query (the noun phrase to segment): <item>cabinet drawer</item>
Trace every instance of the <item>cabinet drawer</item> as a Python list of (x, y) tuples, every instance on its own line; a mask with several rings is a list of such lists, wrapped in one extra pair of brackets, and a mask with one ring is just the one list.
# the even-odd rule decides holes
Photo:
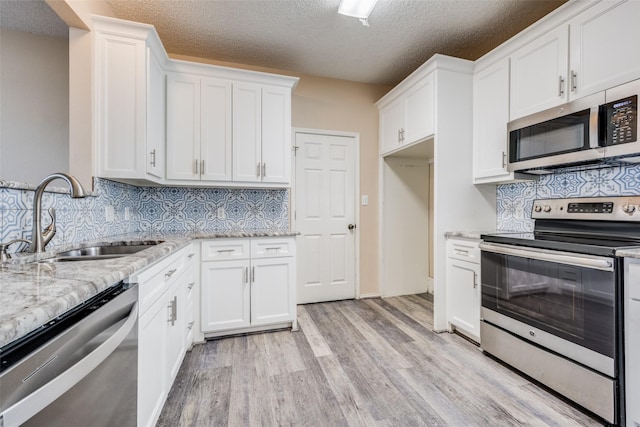
[(478, 241), (464, 240), (457, 240), (451, 239), (447, 241), (447, 256), (451, 258), (474, 263), (480, 263), (480, 254), (479, 243)]
[(290, 257), (294, 255), (293, 238), (281, 239), (255, 239), (251, 240), (251, 257), (255, 258)]
[(140, 313), (144, 313), (182, 274), (185, 270), (186, 264), (186, 257), (191, 246), (189, 246), (164, 259), (153, 265), (135, 277), (139, 285)]
[(202, 242), (202, 261), (233, 260), (249, 259), (250, 255), (250, 244), (248, 239), (226, 239), (224, 240), (220, 240), (206, 241)]

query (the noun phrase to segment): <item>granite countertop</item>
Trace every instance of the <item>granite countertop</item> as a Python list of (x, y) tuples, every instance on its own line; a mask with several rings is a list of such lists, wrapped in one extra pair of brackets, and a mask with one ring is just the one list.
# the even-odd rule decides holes
[(479, 240), (481, 239), (481, 235), (486, 234), (496, 233), (496, 230), (492, 230), (488, 231), (486, 230), (484, 231), (451, 231), (445, 233), (445, 238), (461, 238)]
[(50, 263), (37, 261), (55, 256), (53, 252), (38, 254), (17, 254), (11, 262), (0, 264), (0, 347), (4, 346), (36, 329), (97, 294), (139, 271), (149, 265), (186, 246), (195, 239), (273, 237), (294, 236), (298, 233), (287, 231), (266, 231), (222, 233), (195, 231), (180, 233), (135, 233), (76, 244), (71, 247), (58, 247), (57, 252), (73, 248), (110, 244), (134, 244), (142, 241), (150, 243), (162, 242), (154, 246), (132, 255), (104, 260)]

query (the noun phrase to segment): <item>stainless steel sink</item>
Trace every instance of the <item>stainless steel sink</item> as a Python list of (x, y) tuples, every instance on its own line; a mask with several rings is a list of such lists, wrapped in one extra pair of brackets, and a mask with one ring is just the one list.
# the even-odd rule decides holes
[(42, 261), (46, 262), (65, 262), (78, 261), (101, 260), (124, 257), (144, 250), (163, 242), (161, 241), (153, 242), (142, 242), (134, 244), (110, 245), (99, 245), (88, 247), (74, 249), (58, 253), (55, 257), (48, 259)]

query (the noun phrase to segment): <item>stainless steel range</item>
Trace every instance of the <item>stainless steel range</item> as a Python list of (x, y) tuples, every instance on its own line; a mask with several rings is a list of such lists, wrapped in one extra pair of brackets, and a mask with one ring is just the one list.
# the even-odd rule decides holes
[(640, 247), (640, 197), (605, 197), (597, 198), (557, 199), (535, 200), (531, 216), (535, 220), (534, 233), (500, 233), (483, 235), (481, 246), (482, 315), (481, 332), (483, 350), (570, 399), (612, 424), (623, 425), (624, 418), (623, 267), (623, 259), (615, 255), (620, 248)]

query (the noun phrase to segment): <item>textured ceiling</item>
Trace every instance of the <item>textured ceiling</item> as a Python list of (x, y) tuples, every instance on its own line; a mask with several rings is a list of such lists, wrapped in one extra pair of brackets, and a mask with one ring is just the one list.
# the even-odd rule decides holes
[[(475, 60), (564, 3), (566, 0), (379, 0), (369, 19), (370, 27), (365, 27), (356, 19), (337, 14), (339, 0), (106, 0), (116, 17), (155, 25), (168, 53), (292, 71), (298, 73), (376, 84), (395, 85), (433, 55), (438, 53)], [(43, 0), (0, 0), (0, 26), (41, 34), (67, 36), (67, 27)]]
[(155, 26), (167, 50), (171, 53), (287, 70), (307, 74), (377, 84), (395, 85), (436, 53), (475, 60), (562, 4), (565, 1), (529, 0), (379, 0), (369, 19), (370, 27), (365, 27), (356, 19), (337, 14), (339, 0), (196, 0), (187, 1), (166, 0), (107, 0), (117, 17), (151, 24)]

